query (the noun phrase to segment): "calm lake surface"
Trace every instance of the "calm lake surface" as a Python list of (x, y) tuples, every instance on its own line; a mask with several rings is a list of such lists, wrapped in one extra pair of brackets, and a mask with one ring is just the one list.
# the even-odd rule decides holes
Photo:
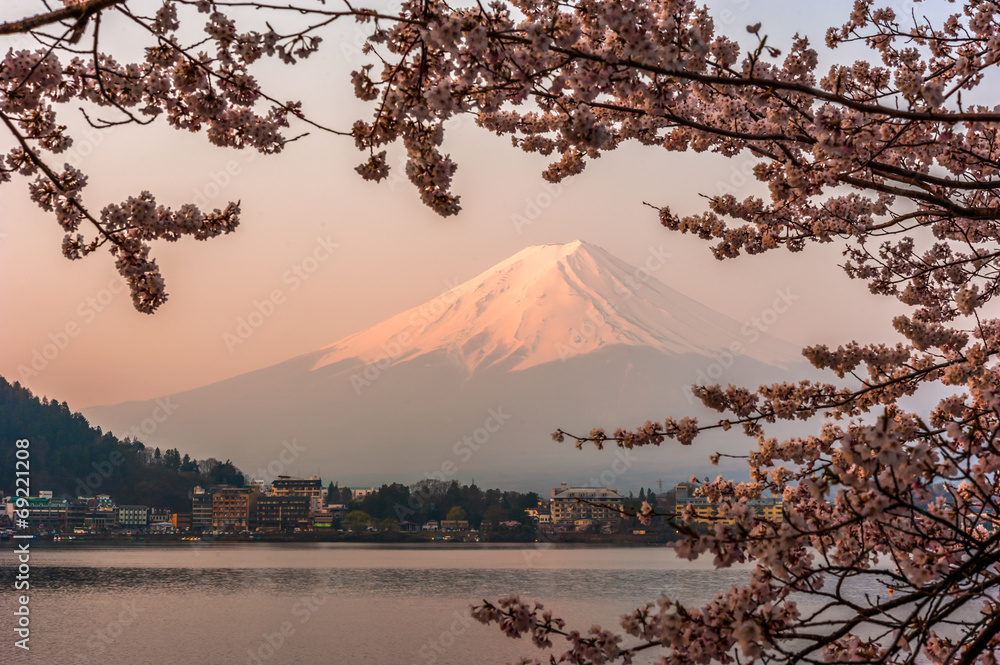
[[(278, 664), (439, 665), (505, 662), (543, 655), (527, 641), (507, 638), (494, 627), (485, 627), (468, 617), (470, 604), (514, 593), (543, 603), (574, 628), (586, 632), (594, 622), (618, 629), (618, 616), (663, 592), (683, 602), (707, 602), (717, 591), (746, 580), (746, 571), (714, 571), (710, 558), (697, 562), (679, 561), (670, 548), (597, 548), (572, 546), (277, 544), (262, 543), (86, 546), (78, 543), (44, 546), (32, 544), (30, 605), (31, 627), (30, 653), (13, 647), (11, 614), (14, 604), (10, 578), (3, 582), (0, 662), (54, 665), (194, 665)], [(9, 574), (13, 558), (9, 540), (0, 552), (0, 564)], [(566, 649), (561, 640), (555, 642), (557, 655)]]

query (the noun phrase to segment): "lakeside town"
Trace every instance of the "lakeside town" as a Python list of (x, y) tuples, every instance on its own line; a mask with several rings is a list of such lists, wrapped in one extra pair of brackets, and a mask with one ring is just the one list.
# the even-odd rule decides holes
[[(21, 501), (5, 496), (0, 504), (0, 531), (7, 535), (14, 529), (59, 539), (102, 537), (179, 536), (190, 538), (232, 536), (291, 539), (313, 539), (325, 537), (406, 534), (428, 539), (475, 541), (523, 536), (562, 537), (569, 535), (648, 536), (651, 542), (671, 538), (675, 531), (660, 517), (642, 526), (634, 515), (645, 501), (660, 515), (672, 514), (692, 505), (695, 525), (721, 522), (715, 505), (693, 495), (689, 484), (680, 484), (665, 492), (641, 489), (638, 496), (622, 494), (612, 488), (559, 485), (545, 499), (532, 492), (521, 494), (429, 480), (409, 487), (397, 484), (363, 488), (341, 488), (331, 482), (325, 489), (320, 477), (305, 478), (280, 476), (269, 483), (255, 479), (244, 487), (228, 486), (194, 487), (190, 494), (190, 511), (173, 511), (162, 507), (117, 503), (112, 495), (58, 497), (44, 490)], [(776, 496), (750, 501), (758, 515), (773, 522), (782, 520), (782, 501)]]
[[(687, 521), (697, 529), (720, 521), (715, 507), (693, 493), (691, 485), (657, 482), (657, 488), (639, 487), (632, 491), (593, 481), (580, 484), (563, 483), (544, 492), (492, 489), (429, 477), (408, 486), (397, 482), (365, 487), (344, 487), (318, 476), (296, 477), (281, 469), (244, 473), (231, 460), (197, 459), (175, 448), (162, 451), (131, 438), (120, 439), (95, 427), (63, 402), (37, 397), (21, 385), (0, 379), (0, 403), (11, 420), (38, 433), (32, 444), (32, 456), (50, 462), (32, 466), (31, 492), (19, 487), (15, 498), (14, 462), (0, 468), (0, 476), (7, 472), (6, 482), (0, 484), (0, 538), (19, 533), (60, 540), (113, 539), (214, 539), (402, 541), (453, 540), (472, 542), (527, 542), (557, 539), (563, 542), (670, 542), (678, 536), (665, 517), (690, 507)], [(751, 504), (761, 517), (774, 521), (782, 519), (781, 499), (767, 496)], [(642, 525), (636, 516), (647, 502), (659, 516)]]

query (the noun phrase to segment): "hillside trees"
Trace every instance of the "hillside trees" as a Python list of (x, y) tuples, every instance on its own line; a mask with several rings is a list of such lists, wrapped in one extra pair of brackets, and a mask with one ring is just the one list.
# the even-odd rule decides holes
[(362, 511), (373, 519), (383, 521), (393, 519), (398, 522), (407, 521), (422, 524), (431, 520), (468, 520), (472, 528), (479, 528), (484, 520), (490, 523), (511, 520), (523, 520), (525, 508), (535, 508), (538, 503), (538, 495), (533, 492), (524, 493), (491, 489), (484, 492), (475, 485), (461, 485), (456, 481), (425, 480), (410, 486), (394, 483), (384, 485), (357, 501), (347, 502), (350, 508)]
[[(141, 504), (181, 511), (190, 510), (189, 493), (195, 485), (213, 482), (210, 478), (199, 474), (197, 465), (185, 454), (190, 466), (172, 470), (164, 460), (178, 453), (175, 449), (159, 460), (140, 442), (127, 438), (123, 440), (90, 425), (81, 414), (71, 412), (66, 404), (37, 397), (18, 383), (11, 384), (0, 376), (0, 490), (9, 497), (15, 494), (15, 441), (31, 431), (32, 489), (52, 491), (56, 497), (90, 497), (105, 493), (121, 504)], [(239, 471), (230, 464), (224, 469), (232, 480)]]
[[(360, 176), (378, 181), (388, 175), (385, 146), (401, 141), (409, 157), (405, 172), (426, 204), (444, 216), (458, 213), (460, 200), (450, 187), (456, 166), (443, 150), (446, 119), (471, 113), (482, 128), (553, 160), (542, 177), (557, 183), (628, 140), (655, 149), (751, 156), (765, 196), (714, 195), (699, 214), (677, 216), (665, 200), (650, 204), (665, 228), (704, 239), (719, 260), (840, 241), (846, 275), (909, 309), (893, 321), (900, 343), (807, 347), (803, 353), (817, 367), (858, 382), (854, 387), (805, 381), (757, 387), (699, 386), (695, 394), (723, 417), (709, 424), (680, 416), (617, 432), (556, 433), (557, 439), (627, 447), (693, 442), (702, 430), (740, 428), (754, 442), (748, 483), (706, 482), (698, 490), (735, 523), (688, 537), (679, 550), (685, 557), (713, 556), (717, 567), (753, 562), (751, 579), (698, 608), (661, 598), (622, 618), (620, 630), (569, 631), (547, 611), (512, 597), (477, 607), (476, 617), (546, 649), (565, 636), (564, 662), (628, 661), (637, 651), (660, 650), (669, 663), (788, 662), (994, 663), (1000, 643), (1000, 534), (994, 526), (997, 503), (1000, 321), (993, 314), (1000, 264), (997, 64), (1000, 59), (1000, 9), (995, 2), (920, 3), (901, 11), (858, 0), (841, 26), (811, 26), (786, 44), (772, 43), (759, 22), (740, 35), (718, 34), (710, 11), (686, 0), (523, 0), (453, 7), (439, 0), (403, 3), (398, 15), (301, 1), (285, 5), (169, 0), (154, 10), (121, 0), (84, 0), (67, 8), (0, 26), (0, 35), (28, 35), (32, 45), (9, 52), (0, 65), (0, 121), (14, 144), (0, 162), (0, 178), (29, 177), (30, 196), (66, 230), (63, 252), (74, 260), (106, 246), (130, 285), (136, 308), (151, 313), (167, 295), (149, 244), (156, 239), (208, 238), (235, 230), (240, 206), (207, 212), (188, 205), (169, 210), (146, 191), (93, 213), (83, 196), (87, 175), (57, 162), (71, 141), (55, 110), (68, 101), (83, 101), (108, 113), (93, 123), (144, 123), (161, 116), (176, 128), (203, 132), (216, 145), (278, 152), (291, 125), (325, 130), (296, 103), (271, 98), (250, 71), (258, 60), (274, 57), (290, 64), (317, 51), (322, 27), (337, 19), (360, 20), (369, 31), (370, 64), (352, 75), (356, 96), (372, 104), (372, 115), (347, 132), (367, 158)], [(123, 64), (103, 54), (102, 19), (115, 12), (148, 44), (143, 61)], [(757, 518), (746, 502), (768, 491), (783, 495), (786, 516), (776, 524)], [(768, 424), (825, 417), (825, 425), (784, 441), (767, 436)], [(903, 408), (901, 401), (932, 385), (951, 394), (918, 411)], [(819, 68), (818, 36), (834, 59), (846, 48), (867, 52), (866, 59)], [(279, 33), (259, 17), (295, 16), (300, 27)], [(854, 593), (891, 586), (895, 593)]]
[(373, 519), (370, 514), (360, 510), (354, 510), (346, 514), (344, 521), (349, 530), (355, 532), (360, 532), (366, 529)]

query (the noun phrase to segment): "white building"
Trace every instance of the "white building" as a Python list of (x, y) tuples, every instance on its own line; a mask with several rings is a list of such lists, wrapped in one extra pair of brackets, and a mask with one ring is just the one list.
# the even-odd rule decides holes
[(569, 487), (565, 482), (558, 488), (553, 488), (550, 503), (551, 520), (554, 525), (573, 526), (580, 520), (592, 520), (601, 524), (610, 524), (620, 519), (623, 497), (613, 490), (603, 487)]

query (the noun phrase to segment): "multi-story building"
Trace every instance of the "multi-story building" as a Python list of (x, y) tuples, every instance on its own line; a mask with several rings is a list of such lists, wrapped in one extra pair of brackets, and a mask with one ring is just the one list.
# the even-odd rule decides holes
[(284, 476), (279, 476), (271, 483), (271, 494), (275, 496), (303, 496), (309, 498), (309, 512), (317, 512), (322, 509), (324, 493), (320, 477), (316, 476), (307, 479)]
[(533, 523), (539, 526), (551, 526), (552, 522), (552, 518), (548, 504), (540, 501), (538, 508), (531, 508), (524, 510)]
[(89, 512), (84, 521), (84, 527), (96, 531), (101, 531), (113, 528), (116, 520), (116, 515), (115, 511), (103, 510), (97, 510)]
[(173, 526), (176, 531), (189, 531), (192, 527), (192, 517), (191, 513), (171, 513), (169, 521)]
[[(69, 503), (66, 499), (58, 499), (52, 498), (52, 492), (40, 492), (38, 497), (28, 497), (24, 500), (28, 503), (23, 507), (28, 509), (28, 524), (29, 528), (48, 529), (61, 529), (66, 527), (68, 515)], [(18, 501), (14, 498), (13, 503)]]
[(81, 497), (75, 500), (70, 500), (68, 503), (66, 525), (67, 529), (81, 529), (85, 527), (86, 518), (90, 514), (91, 510), (87, 497)]
[(287, 531), (295, 528), (308, 526), (310, 513), (310, 496), (283, 495), (281, 496), (262, 496), (257, 499), (256, 510), (256, 524), (258, 528), (268, 530)]
[(170, 521), (171, 510), (165, 508), (150, 508), (149, 521), (151, 523), (161, 523)]
[(4, 497), (0, 503), (0, 509), (2, 509), (3, 517), (7, 523), (13, 523), (15, 506), (15, 497)]
[(250, 527), (252, 517), (256, 510), (258, 495), (257, 490), (250, 488), (220, 487), (212, 496), (212, 530), (225, 532), (246, 530)]
[[(696, 516), (691, 523), (714, 524), (733, 524), (733, 519), (718, 517), (718, 505), (709, 502), (703, 497), (692, 495), (690, 487), (686, 484), (679, 484), (674, 488), (676, 513), (680, 516), (687, 506), (692, 506)], [(783, 518), (783, 503), (780, 497), (768, 496), (749, 500), (748, 504), (753, 508), (758, 517), (773, 522), (781, 522)]]
[(192, 496), (191, 529), (198, 531), (210, 531), (212, 528), (212, 521), (213, 507), (212, 494), (201, 487), (195, 487)]
[(99, 531), (113, 528), (117, 519), (117, 508), (110, 495), (102, 494), (87, 498), (88, 512), (84, 521), (84, 527), (90, 529)]
[(336, 519), (343, 520), (347, 513), (347, 507), (343, 504), (326, 504), (325, 511), (330, 513), (333, 518)]
[(764, 497), (750, 501), (751, 506), (753, 506), (757, 515), (764, 519), (775, 523), (779, 523), (783, 521), (783, 500), (779, 497)]
[(345, 512), (329, 505), (319, 511), (312, 513), (311, 518), (312, 527), (326, 529), (332, 528), (335, 523), (342, 522)]
[(123, 505), (117, 506), (116, 517), (116, 522), (117, 526), (127, 529), (142, 529), (148, 526), (149, 522), (149, 507), (142, 505)]
[(161, 522), (150, 523), (148, 529), (151, 534), (172, 534), (176, 532), (175, 526), (169, 521)]
[(351, 500), (356, 502), (377, 491), (377, 489), (373, 487), (369, 488), (348, 488), (351, 493)]
[(558, 488), (553, 488), (550, 503), (551, 520), (554, 525), (568, 527), (575, 527), (578, 520), (591, 520), (602, 525), (609, 525), (620, 520), (623, 497), (613, 490), (603, 487), (569, 487), (565, 482)]

